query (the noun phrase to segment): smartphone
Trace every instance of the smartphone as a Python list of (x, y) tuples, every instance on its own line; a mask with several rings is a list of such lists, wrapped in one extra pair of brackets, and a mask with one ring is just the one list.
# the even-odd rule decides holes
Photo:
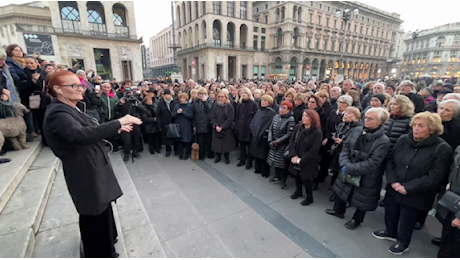
[(99, 93), (101, 88), (100, 85), (95, 85), (95, 92), (98, 93)]

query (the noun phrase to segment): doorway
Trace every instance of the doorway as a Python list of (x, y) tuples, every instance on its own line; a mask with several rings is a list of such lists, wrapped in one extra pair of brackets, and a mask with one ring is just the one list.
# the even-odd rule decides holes
[(242, 65), (242, 78), (245, 79), (247, 78), (247, 65)]
[(231, 78), (235, 79), (236, 62), (236, 57), (230, 57), (229, 55), (228, 60), (228, 79), (232, 79)]
[(217, 64), (216, 67), (216, 79), (222, 79), (221, 75), (222, 71), (222, 64)]
[(126, 80), (133, 80), (132, 71), (132, 65), (131, 61), (122, 61), (122, 67), (123, 79)]
[(96, 67), (97, 75), (101, 76), (103, 80), (112, 80), (112, 71), (111, 64), (110, 53), (109, 49), (99, 49), (95, 48), (94, 50), (94, 54)]

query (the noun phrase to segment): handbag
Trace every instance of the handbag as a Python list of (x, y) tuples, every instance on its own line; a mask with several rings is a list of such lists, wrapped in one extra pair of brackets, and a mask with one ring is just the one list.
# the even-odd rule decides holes
[(449, 190), (442, 196), (442, 198), (437, 203), (451, 212), (455, 214), (458, 214), (460, 211), (460, 195), (457, 194)]
[(41, 92), (39, 91), (34, 91), (29, 98), (29, 105), (30, 109), (40, 109), (41, 99), (41, 93), (43, 92), (45, 92), (45, 81), (43, 81), (43, 85), (42, 90)]
[[(341, 179), (343, 183), (351, 184), (352, 186), (356, 187), (360, 187), (361, 178), (362, 176), (360, 175), (358, 176), (344, 175), (341, 168), (339, 172), (339, 176), (341, 176)], [(370, 154), (374, 151), (377, 145), (377, 140), (374, 140), (374, 141), (368, 153), (368, 155), (366, 159), (368, 159), (369, 155)]]
[[(289, 143), (288, 146), (287, 145), (286, 149), (283, 154), (284, 158), (289, 160), (290, 159), (292, 158), (289, 158), (290, 153), (289, 148)], [(297, 143), (297, 141), (299, 134), (300, 130), (297, 130), (295, 137), (294, 141), (295, 140), (294, 144), (295, 143)]]
[(181, 132), (180, 134), (181, 128), (180, 130), (180, 125), (176, 123), (172, 123), (165, 126), (166, 128), (166, 137), (172, 139), (176, 139), (181, 137)]

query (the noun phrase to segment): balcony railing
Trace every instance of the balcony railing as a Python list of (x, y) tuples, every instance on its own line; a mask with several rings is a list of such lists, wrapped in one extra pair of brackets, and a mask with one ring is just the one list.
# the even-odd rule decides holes
[(256, 48), (249, 46), (229, 45), (225, 44), (213, 43), (206, 43), (187, 48), (182, 50), (178, 52), (179, 55), (199, 50), (206, 48), (213, 48), (226, 49), (241, 50), (250, 51), (254, 51), (269, 52), (265, 48), (261, 49)]
[(55, 27), (37, 26), (33, 25), (21, 24), (16, 24), (18, 31), (32, 33), (44, 33), (44, 32), (52, 34), (64, 34), (74, 36), (90, 36), (116, 38), (121, 38), (133, 40), (138, 40), (137, 35), (129, 35), (129, 27), (122, 27), (114, 26), (116, 32), (112, 33), (108, 33), (105, 24), (89, 24), (92, 26), (90, 31), (81, 30), (80, 23), (76, 21), (62, 20), (63, 24), (63, 28)]

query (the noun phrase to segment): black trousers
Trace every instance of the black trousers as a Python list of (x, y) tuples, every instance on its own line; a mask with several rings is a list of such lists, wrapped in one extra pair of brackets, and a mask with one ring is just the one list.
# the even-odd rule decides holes
[(385, 217), (386, 231), (389, 236), (394, 237), (407, 248), (410, 245), (412, 234), (416, 223), (418, 219), (418, 215), (420, 210), (398, 203), (391, 195), (385, 196)]
[(305, 186), (307, 198), (313, 198), (313, 184), (312, 180), (308, 179), (301, 179), (300, 175), (298, 173), (295, 177), (296, 191), (296, 193), (301, 194), (302, 194), (303, 187), (301, 186)]
[(99, 215), (94, 216), (84, 215), (79, 215), (79, 225), (85, 258), (112, 258), (115, 252), (114, 241), (118, 234), (117, 233), (111, 204), (109, 203), (106, 210)]
[(34, 124), (34, 120), (32, 112), (31, 112), (24, 114), (23, 118), (26, 124), (27, 128), (26, 132), (27, 134), (31, 134), (35, 132)]
[(453, 213), (449, 213), (443, 221), (443, 225), (442, 238), (440, 249), (438, 253), (438, 258), (460, 258), (460, 229), (456, 227), (452, 227), (451, 223), (455, 219), (455, 215)]
[(286, 184), (287, 177), (288, 175), (287, 171), (283, 168), (279, 168), (275, 167), (275, 177), (279, 179), (280, 179), (282, 184)]
[(254, 158), (255, 165), (254, 163), (255, 171), (257, 172), (261, 172), (261, 175), (264, 176), (269, 176), (270, 172), (270, 167), (266, 161), (267, 160), (256, 158)]
[(145, 137), (147, 140), (147, 141), (149, 148), (149, 152), (152, 153), (155, 151), (157, 151), (161, 150), (161, 134), (159, 133), (152, 133), (150, 134), (146, 134)]
[[(33, 115), (33, 116), (37, 122), (38, 126), (39, 131), (40, 129), (43, 145), (47, 146), (47, 142), (46, 141), (45, 136), (43, 133), (43, 123), (46, 110), (40, 109), (33, 109), (35, 110), (31, 110)], [(37, 128), (35, 126), (35, 132), (37, 132)]]
[[(341, 214), (345, 214), (347, 206), (347, 203), (342, 200), (337, 196), (336, 197), (333, 209), (334, 209), (335, 212)], [(362, 211), (358, 209), (356, 209), (355, 214), (354, 212), (353, 219), (358, 223), (362, 223), (366, 214), (366, 211)]]
[(142, 146), (140, 137), (141, 133), (141, 130), (139, 125), (133, 125), (133, 130), (130, 132), (122, 132), (121, 134), (121, 138), (123, 145), (124, 154), (130, 154), (131, 151), (138, 151), (138, 149)]
[(214, 154), (211, 148), (212, 142), (212, 132), (208, 132), (210, 133), (197, 134), (197, 142), (199, 145), (199, 157), (201, 158), (205, 158), (206, 156), (209, 158), (214, 156)]
[(185, 154), (185, 156), (189, 156), (191, 152), (191, 143), (183, 142), (178, 142), (178, 151), (179, 157), (183, 157)]
[[(178, 142), (176, 141), (174, 141), (173, 150), (174, 148), (174, 153), (178, 153)], [(171, 150), (171, 145), (165, 145), (166, 149), (166, 152), (169, 152), (170, 154)]]
[(333, 171), (333, 176), (331, 178), (331, 186), (333, 186), (339, 174), (339, 172), (337, 171)]
[(240, 157), (240, 162), (245, 163), (246, 163), (246, 158), (248, 163), (252, 163), (252, 157), (249, 152), (249, 148), (250, 144), (249, 142), (241, 142), (241, 141), (239, 142), (240, 146), (240, 154), (239, 159)]
[(327, 177), (330, 164), (332, 159), (330, 155), (327, 151), (327, 149), (323, 146), (321, 155), (320, 168), (318, 173), (318, 177), (315, 181), (319, 183), (323, 183)]

